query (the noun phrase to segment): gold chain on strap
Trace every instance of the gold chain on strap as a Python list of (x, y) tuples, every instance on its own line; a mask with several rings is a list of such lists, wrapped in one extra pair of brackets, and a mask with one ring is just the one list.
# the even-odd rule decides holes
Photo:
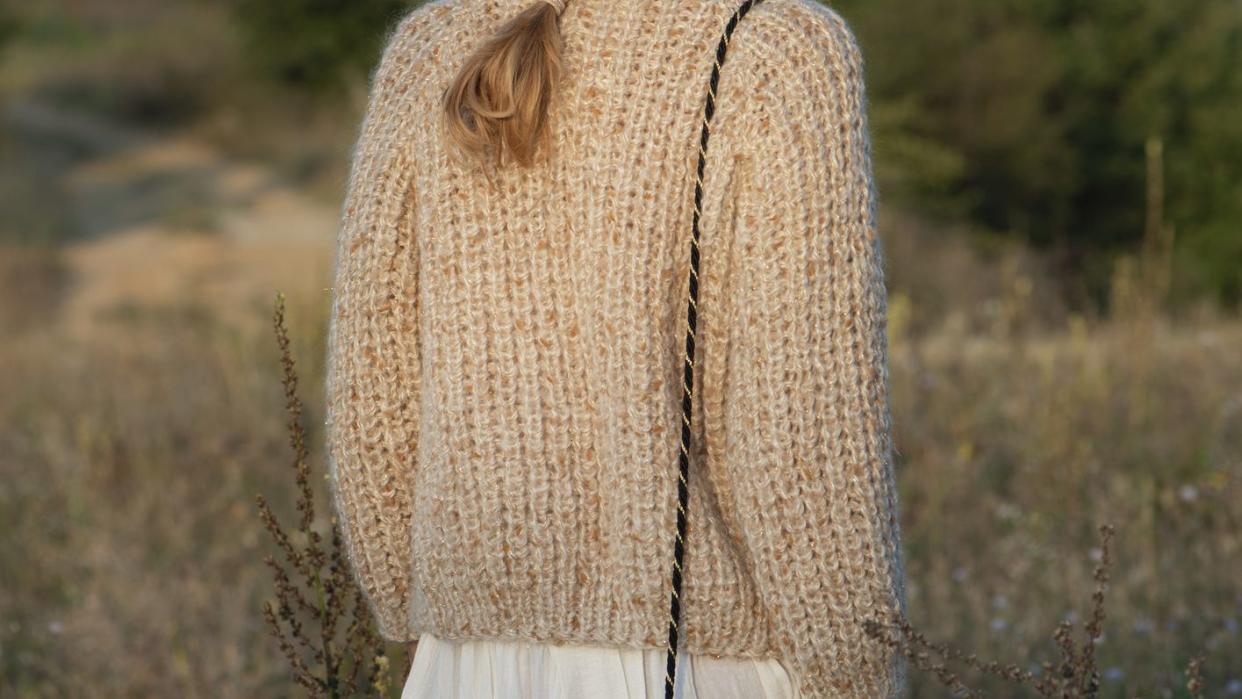
[(692, 398), (700, 257), (699, 247), (703, 194), (703, 181), (711, 120), (715, 111), (716, 93), (722, 68), (733, 32), (740, 21), (760, 0), (745, 0), (730, 17), (718, 45), (707, 93), (700, 139), (692, 224), (691, 261), (683, 386), (683, 416), (679, 465), (677, 528), (674, 548), (673, 585), (670, 601), (665, 688), (665, 699), (674, 699), (678, 638), (689, 490), (688, 486), (689, 452), (691, 432)]

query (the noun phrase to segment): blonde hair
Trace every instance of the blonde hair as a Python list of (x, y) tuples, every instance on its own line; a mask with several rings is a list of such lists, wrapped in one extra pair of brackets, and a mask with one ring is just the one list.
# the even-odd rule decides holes
[(468, 58), (455, 79), (445, 92), (443, 113), (448, 138), (469, 154), (482, 155), (493, 149), (498, 160), (509, 154), (520, 166), (530, 166), (544, 134), (548, 107), (561, 72), (563, 47), (558, 20), (565, 0), (536, 0), (532, 5), (506, 23)]

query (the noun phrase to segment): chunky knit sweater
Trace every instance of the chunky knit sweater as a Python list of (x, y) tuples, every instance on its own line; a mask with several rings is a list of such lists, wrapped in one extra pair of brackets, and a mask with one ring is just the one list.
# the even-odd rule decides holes
[[(533, 0), (434, 0), (402, 19), (381, 57), (353, 159), (337, 246), (328, 337), (326, 437), (333, 496), (355, 575), (387, 640), (414, 640), (424, 630), (446, 639), (491, 638), (658, 648), (666, 642), (674, 537), (694, 173), (705, 92), (721, 31), (738, 0), (570, 0), (560, 17), (565, 64), (550, 111), (544, 159), (531, 168), (496, 168), (459, 154), (440, 132), (440, 97), (471, 49)], [(842, 17), (814, 0), (765, 0), (735, 31), (720, 81), (704, 182), (688, 526), (681, 632), (683, 651), (781, 659), (806, 697), (887, 697), (900, 693), (906, 674), (901, 656), (867, 634), (862, 623), (905, 608), (888, 399), (885, 293), (859, 48)]]

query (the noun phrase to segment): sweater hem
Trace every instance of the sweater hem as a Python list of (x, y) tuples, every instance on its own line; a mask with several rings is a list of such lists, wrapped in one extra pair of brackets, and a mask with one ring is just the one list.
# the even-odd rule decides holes
[[(442, 640), (460, 642), (475, 641), (522, 642), (566, 646), (599, 646), (632, 650), (666, 650), (666, 643), (640, 639), (624, 634), (614, 635), (578, 632), (562, 629), (537, 630), (533, 629), (503, 630), (468, 630), (456, 627), (433, 624), (424, 624), (410, 630), (415, 639), (427, 632)], [(679, 639), (679, 652), (725, 658), (764, 660), (769, 659), (783, 661), (782, 656), (773, 649), (761, 645), (739, 646), (734, 643), (724, 647), (703, 641), (690, 633)]]

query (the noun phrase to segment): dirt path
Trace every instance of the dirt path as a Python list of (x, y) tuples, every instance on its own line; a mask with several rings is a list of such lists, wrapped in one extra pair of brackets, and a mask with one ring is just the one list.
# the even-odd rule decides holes
[(254, 319), (256, 309), (269, 310), (276, 290), (290, 294), (325, 294), (338, 211), (298, 191), (261, 166), (232, 161), (211, 148), (182, 136), (155, 136), (33, 103), (10, 104), (4, 114), (5, 127), (16, 137), (46, 144), (47, 148), (73, 149), (78, 159), (61, 176), (66, 207), (78, 235), (62, 249), (70, 281), (57, 319), (63, 331), (94, 334), (113, 326), (112, 319), (191, 307), (209, 308), (225, 319)]

